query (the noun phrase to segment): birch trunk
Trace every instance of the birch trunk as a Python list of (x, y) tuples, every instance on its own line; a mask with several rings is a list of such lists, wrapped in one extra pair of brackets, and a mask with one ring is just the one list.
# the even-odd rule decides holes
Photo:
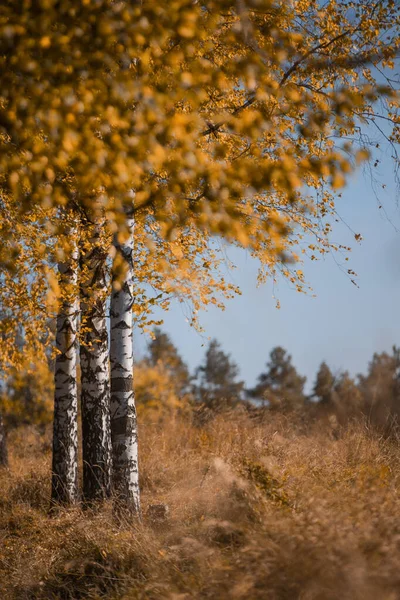
[(1, 413), (0, 414), (0, 467), (7, 467), (8, 465), (8, 458), (7, 445), (6, 434), (4, 425)]
[(113, 484), (115, 493), (118, 499), (123, 505), (134, 513), (140, 515), (140, 502), (138, 460), (138, 446), (137, 423), (134, 391), (133, 386), (133, 317), (132, 313), (133, 297), (133, 261), (132, 256), (134, 244), (133, 234), (134, 228), (134, 222), (133, 217), (127, 216), (127, 225), (129, 236), (127, 240), (122, 243), (118, 242), (118, 235), (114, 239), (114, 245), (116, 249), (116, 256), (124, 259), (124, 274), (122, 281), (118, 281), (122, 288), (112, 290), (110, 311), (111, 323), (111, 337), (110, 352), (111, 374), (111, 427), (113, 458)]
[[(72, 249), (70, 261), (58, 264), (60, 287), (63, 297), (57, 318), (56, 341), (56, 347), (58, 351), (55, 362), (55, 387), (53, 433), (52, 478), (52, 487), (51, 498), (54, 503), (70, 504), (76, 502), (78, 495), (78, 433), (77, 414), (78, 410), (77, 387), (77, 332), (79, 305), (76, 289), (78, 276), (78, 251), (76, 244)], [(71, 240), (77, 232), (71, 231)]]
[(82, 330), (80, 351), (81, 379), (82, 446), (83, 464), (83, 497), (86, 502), (103, 499), (111, 494), (111, 454), (109, 369), (108, 338), (106, 318), (106, 261), (107, 253), (101, 236), (102, 220), (94, 226), (86, 249), (81, 256), (81, 281), (80, 285)]

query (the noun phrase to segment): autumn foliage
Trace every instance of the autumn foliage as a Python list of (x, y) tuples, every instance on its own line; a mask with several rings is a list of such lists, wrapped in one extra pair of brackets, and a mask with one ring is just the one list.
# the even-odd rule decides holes
[[(247, 249), (261, 262), (260, 279), (280, 273), (304, 290), (304, 274), (293, 262), (305, 255), (315, 258), (336, 246), (329, 239), (335, 208), (335, 195), (359, 161), (366, 160), (376, 145), (366, 131), (370, 128), (392, 145), (398, 141), (397, 93), (391, 75), (398, 47), (399, 9), (395, 0), (372, 2), (364, 0), (329, 1), (322, 6), (315, 0), (285, 2), (266, 0), (192, 2), (188, 0), (135, 2), (23, 1), (20, 11), (12, 1), (3, 2), (0, 11), (0, 167), (1, 211), (8, 224), (1, 229), (0, 263), (14, 270), (13, 279), (34, 292), (36, 277), (48, 279), (51, 294), (57, 293), (53, 262), (69, 252), (61, 234), (68, 226), (68, 210), (83, 222), (103, 215), (109, 235), (107, 247), (112, 254), (111, 235), (117, 230), (124, 236), (124, 210), (131, 205), (134, 189), (137, 226), (135, 248), (136, 318), (150, 322), (153, 303), (166, 307), (174, 294), (192, 306), (194, 321), (200, 305), (221, 302), (217, 289), (228, 296), (237, 290), (215, 271), (220, 258), (210, 239), (216, 235)], [(40, 322), (46, 309), (42, 298), (32, 298), (35, 304), (24, 309)], [(13, 313), (21, 312), (18, 295), (6, 293), (1, 285), (2, 303), (13, 306)], [(35, 258), (29, 283), (24, 272), (30, 253)], [(1, 320), (0, 331), (9, 332), (13, 323)], [(84, 226), (78, 233), (85, 244), (86, 234)], [(10, 260), (10, 252), (21, 260)]]

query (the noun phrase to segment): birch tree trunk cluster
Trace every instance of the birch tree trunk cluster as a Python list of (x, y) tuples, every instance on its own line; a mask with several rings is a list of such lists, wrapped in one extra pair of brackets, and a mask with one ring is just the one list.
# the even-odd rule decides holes
[(106, 311), (108, 298), (107, 267), (108, 248), (104, 247), (101, 232), (105, 224), (101, 219), (89, 225), (90, 230), (85, 243), (79, 247), (77, 230), (69, 230), (72, 247), (68, 260), (58, 264), (60, 290), (62, 295), (57, 322), (56, 340), (55, 387), (52, 477), (52, 503), (68, 505), (77, 502), (80, 496), (78, 482), (78, 379), (77, 366), (79, 357), (81, 390), (80, 399), (82, 430), (82, 499), (87, 504), (114, 496), (116, 502), (133, 513), (140, 515), (140, 498), (138, 472), (138, 447), (135, 399), (133, 384), (133, 275), (134, 221), (132, 216), (127, 215), (128, 238), (121, 242), (117, 233), (114, 237), (115, 260), (124, 264), (122, 281), (113, 275), (113, 286), (110, 299), (110, 320), (111, 342), (109, 348)]

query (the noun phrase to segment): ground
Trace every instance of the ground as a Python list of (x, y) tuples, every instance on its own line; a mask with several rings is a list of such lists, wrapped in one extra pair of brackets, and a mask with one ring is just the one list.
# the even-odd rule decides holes
[(198, 598), (222, 599), (313, 600), (395, 600), (400, 597), (400, 448), (397, 439), (385, 439), (359, 423), (334, 431), (327, 425), (305, 423), (266, 413), (263, 418), (236, 411), (213, 418), (201, 426), (193, 424), (188, 416), (155, 424), (144, 419), (140, 425), (143, 519), (141, 523), (114, 512), (111, 504), (88, 511), (77, 508), (49, 513), (51, 432), (30, 428), (13, 429), (9, 436), (10, 469), (0, 471), (0, 597), (4, 600), (84, 599), (111, 600), (155, 599), (188, 600)]

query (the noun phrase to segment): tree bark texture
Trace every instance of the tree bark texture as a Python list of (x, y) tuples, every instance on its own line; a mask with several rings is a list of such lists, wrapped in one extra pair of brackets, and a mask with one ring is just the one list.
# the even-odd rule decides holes
[(8, 457), (7, 446), (6, 433), (4, 424), (1, 413), (0, 414), (0, 467), (7, 467), (8, 465)]
[(111, 425), (113, 460), (113, 488), (119, 502), (134, 513), (140, 515), (140, 501), (138, 459), (138, 443), (137, 422), (134, 391), (133, 386), (133, 368), (134, 364), (133, 349), (133, 316), (132, 312), (133, 298), (133, 272), (134, 222), (133, 217), (127, 216), (127, 225), (129, 236), (124, 242), (119, 242), (117, 234), (114, 239), (114, 245), (116, 249), (116, 257), (123, 258), (124, 262), (124, 268), (122, 280), (117, 280), (118, 288), (113, 287), (111, 298), (110, 315), (111, 319), (110, 328), (111, 333), (110, 350), (111, 378)]
[[(78, 495), (78, 427), (77, 418), (78, 408), (77, 385), (77, 349), (78, 345), (77, 334), (79, 310), (79, 299), (77, 293), (78, 267), (78, 249), (74, 240), (70, 260), (59, 264), (59, 282), (62, 295), (61, 304), (57, 318), (56, 341), (57, 356), (55, 362), (55, 386), (53, 436), (52, 474), (52, 489), (51, 496), (52, 502), (58, 503), (69, 504), (76, 502)], [(72, 241), (77, 231), (71, 231)]]
[(81, 279), (80, 283), (81, 305), (81, 343), (80, 347), (81, 385), (82, 441), (83, 471), (83, 499), (88, 503), (108, 497), (111, 492), (111, 452), (109, 367), (108, 338), (106, 318), (106, 296), (107, 292), (106, 275), (106, 263), (107, 253), (102, 236), (103, 221), (99, 219), (94, 226), (90, 225), (91, 232), (81, 255)]

